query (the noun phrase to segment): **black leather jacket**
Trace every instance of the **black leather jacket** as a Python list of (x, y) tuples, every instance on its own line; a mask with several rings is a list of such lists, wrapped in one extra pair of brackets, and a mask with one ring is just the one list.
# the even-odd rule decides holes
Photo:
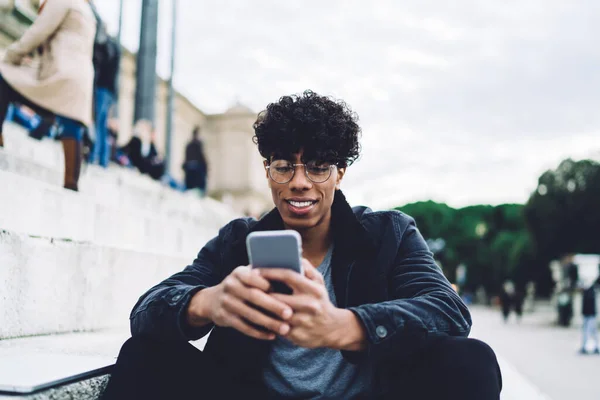
[[(419, 232), (412, 218), (397, 211), (374, 212), (364, 207), (351, 208), (341, 192), (337, 190), (332, 208), (332, 224), (334, 243), (334, 252), (332, 262), (332, 278), (338, 306), (352, 310), (364, 324), (368, 338), (367, 351), (342, 353), (349, 362), (362, 362), (366, 359), (375, 366), (376, 380), (385, 389), (386, 367), (407, 362), (431, 341), (440, 336), (468, 336), (471, 325), (471, 318), (468, 310), (435, 263), (425, 241)], [(251, 231), (284, 229), (280, 213), (275, 209), (259, 221), (247, 218), (234, 220), (220, 230), (219, 235), (206, 244), (190, 266), (152, 288), (139, 299), (131, 314), (132, 335), (146, 335), (162, 340), (196, 340), (207, 334), (214, 326), (208, 326), (198, 329), (186, 326), (185, 311), (192, 295), (203, 288), (218, 284), (237, 266), (249, 264), (244, 240)], [(246, 336), (231, 328), (214, 327), (204, 350), (236, 378), (247, 384), (253, 383), (260, 386), (262, 364), (266, 362), (270, 344)]]

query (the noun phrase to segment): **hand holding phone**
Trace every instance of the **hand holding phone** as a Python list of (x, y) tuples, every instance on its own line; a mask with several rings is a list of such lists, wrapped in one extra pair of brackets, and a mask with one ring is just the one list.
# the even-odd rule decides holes
[[(293, 230), (280, 230), (278, 231), (263, 231), (250, 233), (247, 237), (246, 241), (249, 260), (252, 268), (275, 268), (290, 269), (303, 275), (302, 262), (302, 247), (300, 234)], [(271, 282), (274, 291), (280, 293), (291, 294), (292, 290), (286, 285), (280, 282)]]
[(201, 290), (193, 296), (186, 312), (186, 318), (190, 326), (200, 327), (212, 322), (217, 326), (233, 328), (251, 337), (264, 340), (274, 340), (276, 334), (283, 335), (289, 332), (290, 326), (286, 321), (292, 316), (292, 309), (285, 303), (276, 299), (271, 295), (266, 293), (270, 286), (270, 282), (255, 273), (247, 266), (240, 266), (234, 270), (218, 285)]

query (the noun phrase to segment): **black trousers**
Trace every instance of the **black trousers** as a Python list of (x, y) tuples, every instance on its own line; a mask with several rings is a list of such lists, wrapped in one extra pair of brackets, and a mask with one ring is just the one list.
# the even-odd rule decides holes
[(2, 132), (2, 126), (5, 120), (7, 114), (8, 108), (11, 103), (15, 103), (29, 107), (37, 113), (43, 120), (47, 120), (53, 122), (55, 117), (53, 113), (39, 106), (23, 96), (9, 85), (3, 78), (0, 73), (0, 135)]
[[(171, 343), (167, 344), (141, 338), (131, 338), (123, 346), (103, 398), (104, 400), (137, 399), (253, 399), (258, 398), (253, 388), (240, 386), (227, 381), (227, 371), (215, 367), (204, 353), (187, 343)], [(407, 400), (440, 400), (449, 399), (472, 400), (498, 400), (502, 384), (500, 370), (494, 353), (489, 346), (479, 340), (449, 337), (438, 340), (417, 356), (409, 365), (399, 366), (398, 371), (388, 371), (392, 376), (396, 374), (391, 391), (381, 398)]]

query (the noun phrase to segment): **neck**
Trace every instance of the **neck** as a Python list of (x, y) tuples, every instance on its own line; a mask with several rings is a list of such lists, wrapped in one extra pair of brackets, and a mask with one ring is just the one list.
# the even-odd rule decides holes
[(319, 266), (325, 257), (332, 243), (331, 222), (331, 211), (318, 225), (308, 229), (298, 231), (302, 237), (303, 257), (309, 260), (315, 267)]

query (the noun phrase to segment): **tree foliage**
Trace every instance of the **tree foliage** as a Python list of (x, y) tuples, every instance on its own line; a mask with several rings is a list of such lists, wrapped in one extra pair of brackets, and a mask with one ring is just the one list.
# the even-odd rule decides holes
[(557, 169), (547, 171), (538, 179), (538, 188), (531, 196), (525, 207), (525, 216), (528, 227), (532, 234), (537, 252), (543, 255), (548, 259), (553, 259), (567, 253), (600, 253), (600, 164), (591, 160), (575, 161), (568, 159), (560, 163)]
[(466, 288), (472, 291), (481, 284), (490, 292), (496, 292), (504, 280), (509, 278), (525, 280), (526, 276), (520, 276), (519, 269), (527, 265), (525, 259), (530, 251), (530, 244), (523, 217), (523, 205), (507, 204), (495, 207), (487, 205), (479, 205), (458, 209), (451, 208), (447, 205), (430, 201), (408, 204), (397, 209), (415, 218), (421, 232), (426, 239), (443, 239), (447, 246), (436, 255), (446, 275), (453, 281), (458, 264), (465, 264), (468, 270)]
[(466, 265), (468, 271), (466, 289), (471, 291), (482, 284), (490, 293), (497, 293), (504, 279), (513, 279), (519, 286), (530, 280), (537, 283), (538, 293), (549, 294), (553, 284), (548, 266), (549, 261), (569, 253), (600, 253), (600, 164), (591, 160), (575, 161), (567, 158), (554, 170), (547, 171), (539, 177), (537, 189), (531, 196), (526, 205), (508, 204), (496, 206), (478, 205), (457, 209), (431, 201), (408, 204), (397, 209), (414, 217), (425, 239), (444, 239), (447, 246), (435, 256), (440, 262), (445, 273), (453, 281), (457, 267), (460, 263)]

